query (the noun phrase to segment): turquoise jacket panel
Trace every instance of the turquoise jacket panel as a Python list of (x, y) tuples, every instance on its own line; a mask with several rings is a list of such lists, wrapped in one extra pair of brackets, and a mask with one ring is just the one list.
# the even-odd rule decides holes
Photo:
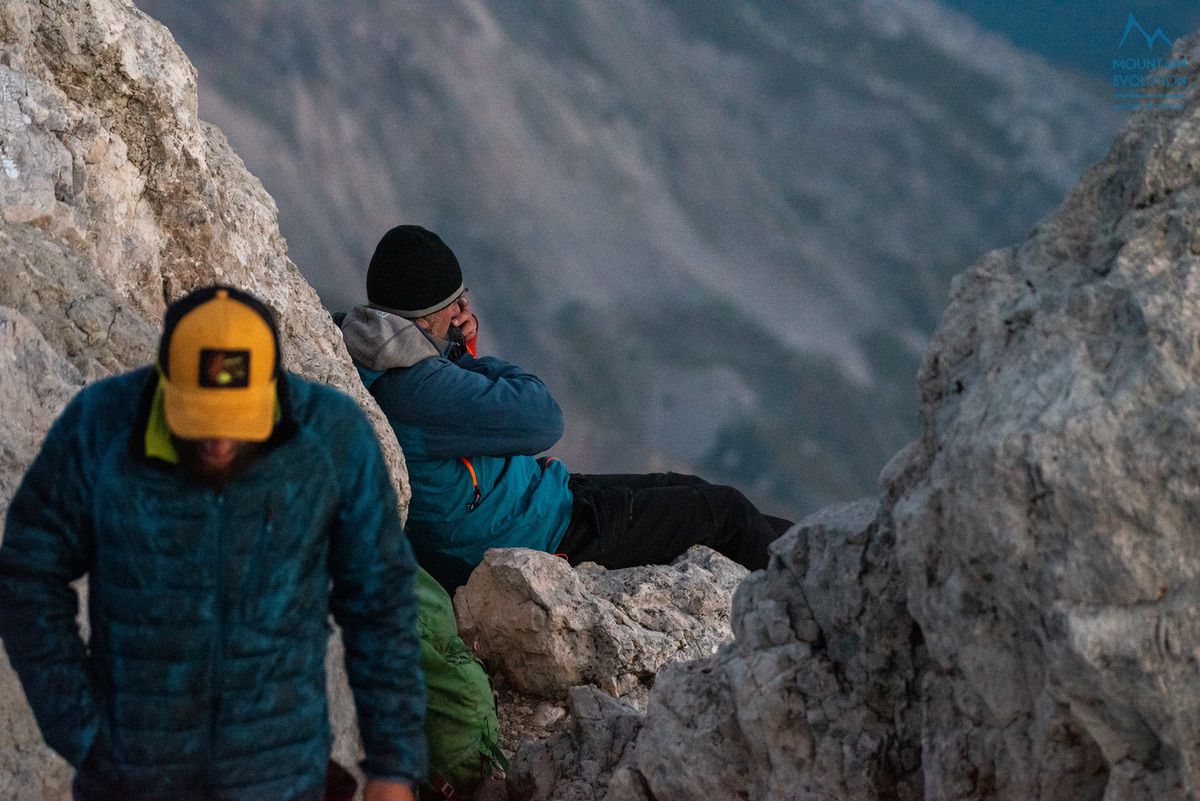
[[(324, 667), (330, 612), (342, 627), (348, 668), (366, 751), (363, 768), (370, 774), (417, 781), (425, 772), (424, 689), (419, 664), (412, 552), (399, 524), (393, 490), (373, 431), (352, 398), (287, 374), (280, 381), (285, 417), (263, 455), (218, 493), (192, 483), (173, 465), (145, 457), (141, 441), (155, 374), (147, 368), (85, 387), (56, 421), (9, 507), (0, 555), (0, 634), (47, 742), (77, 768), (129, 799), (264, 801), (309, 794), (322, 785), (330, 744)], [(76, 598), (67, 583), (87, 573), (91, 640), (86, 651), (74, 624)]]
[[(413, 491), (406, 529), (420, 564), (448, 589), (462, 585), (489, 547), (524, 547), (553, 552), (565, 533), (572, 511), (568, 469), (559, 461), (534, 458), (562, 438), (563, 414), (544, 383), (536, 376), (503, 359), (465, 355), (453, 362), (438, 354), (438, 349), (413, 334), (412, 322), (360, 306), (346, 316), (341, 327), (362, 378), (384, 411), (404, 452)], [(469, 461), (478, 482), (478, 498), (474, 482), (463, 457)]]
[[(412, 489), (407, 530), (420, 564), (448, 588), (462, 585), (490, 547), (524, 547), (554, 552), (570, 520), (572, 504), (567, 467), (557, 460), (538, 461), (534, 455), (554, 444), (561, 435), (562, 414), (539, 379), (502, 360), (489, 357), (476, 359), (467, 355), (454, 364), (441, 357), (430, 358), (412, 367), (387, 370), (369, 386), (386, 414), (405, 453)], [(478, 481), (478, 500), (470, 471), (459, 457), (467, 457)]]

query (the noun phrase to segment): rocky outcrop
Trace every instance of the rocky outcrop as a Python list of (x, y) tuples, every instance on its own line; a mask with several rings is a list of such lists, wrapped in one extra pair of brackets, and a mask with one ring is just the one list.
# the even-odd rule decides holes
[[(585, 798), (589, 801), (619, 801), (631, 786), (655, 801), (734, 797), (784, 799), (803, 789), (806, 797), (836, 799), (920, 799), (920, 712), (915, 688), (925, 661), (919, 629), (905, 610), (905, 592), (888, 527), (880, 523), (879, 502), (867, 500), (826, 510), (806, 520), (773, 544), (769, 569), (754, 574), (738, 587), (733, 606), (735, 640), (710, 659), (670, 663), (658, 674), (644, 720), (634, 727), (629, 711), (602, 705), (588, 715), (593, 724), (582, 731), (578, 726), (547, 742), (522, 749), (514, 765), (509, 788), (517, 798)], [(594, 728), (609, 726), (613, 761), (602, 774), (607, 782), (621, 775), (618, 793), (595, 781), (598, 742), (610, 742)], [(588, 785), (601, 788), (592, 795), (578, 795)]]
[[(1200, 306), (1200, 105), (1191, 91), (1183, 110), (1139, 113), (1060, 211), (1017, 247), (992, 254), (956, 280), (951, 301), (919, 376), (925, 430), (908, 477), (893, 484), (895, 530), (912, 614), (922, 628), (937, 672), (928, 678), (931, 724), (927, 739), (926, 783), (946, 799), (979, 797), (965, 777), (989, 784), (994, 797), (1057, 799), (1185, 799), (1200, 795), (1200, 679), (1195, 656), (1200, 640), (1196, 622), (1197, 522), (1200, 518)], [(1200, 40), (1180, 45), (1190, 88), (1200, 76)]]
[[(774, 546), (770, 568), (741, 585), (734, 602), (735, 641), (711, 659), (669, 666), (657, 679), (633, 752), (615, 751), (607, 776), (634, 772), (646, 799), (927, 799), (931, 801), (1182, 801), (1200, 796), (1200, 692), (1196, 525), (1200, 517), (1200, 305), (1200, 105), (1191, 89), (1183, 110), (1141, 111), (1060, 210), (1019, 246), (991, 254), (959, 277), (919, 377), (924, 433), (885, 468), (881, 500), (826, 511), (804, 522)], [(568, 794), (595, 766), (571, 764), (548, 746), (550, 769), (521, 768), (509, 784)], [(1188, 88), (1200, 78), (1200, 39), (1189, 39), (1175, 49)], [(578, 733), (565, 732), (561, 739), (596, 757)], [(632, 727), (619, 716), (600, 716), (621, 732)]]
[[(0, 410), (0, 509), (5, 508), (49, 425), (67, 400), (87, 382), (153, 360), (161, 315), (168, 303), (198, 285), (226, 281), (263, 297), (279, 315), (287, 368), (355, 395), (374, 419), (402, 498), (408, 498), (403, 460), (391, 432), (359, 383), (326, 312), (288, 258), (272, 200), (231, 150), (219, 131), (197, 120), (195, 72), (167, 31), (124, 0), (11, 0), (0, 4)], [(64, 763), (44, 747), (7, 660), (0, 659), (0, 798), (61, 799), (70, 775)], [(354, 738), (344, 675), (334, 672), (340, 756), (351, 762)]]
[[(288, 368), (358, 396), (377, 421), (379, 413), (358, 383), (318, 298), (289, 260), (278, 229), (274, 203), (231, 150), (220, 132), (196, 119), (195, 72), (166, 30), (125, 2), (12, 2), (0, 6), (0, 304), (24, 315), (56, 352), (76, 368), (81, 382), (152, 360), (160, 316), (169, 302), (195, 286), (221, 281), (236, 284), (266, 299), (278, 314)], [(402, 459), (386, 426), (379, 426), (399, 485), (405, 487)]]
[(545, 798), (560, 801), (650, 801), (641, 777), (633, 767), (637, 738), (642, 726), (642, 717), (637, 711), (594, 687), (580, 686), (570, 690), (569, 703), (571, 726), (563, 735), (551, 739), (530, 741), (520, 749), (511, 767), (508, 791), (511, 801), (540, 801)]
[[(54, 350), (29, 319), (10, 308), (0, 307), (0, 407), (4, 410), (0, 446), (0, 496), (6, 504), (54, 415), (76, 392), (83, 381), (74, 365)], [(66, 795), (68, 775), (61, 760), (41, 744), (40, 734), (26, 704), (16, 677), (4, 660), (0, 660), (0, 799), (58, 799)]]
[(671, 564), (609, 570), (589, 562), (573, 569), (565, 560), (546, 553), (523, 549), (492, 549), (453, 599), (461, 633), (466, 642), (473, 642), (483, 660), (522, 693), (554, 700), (563, 698), (575, 685), (590, 684), (619, 697), (648, 687), (664, 664), (711, 655), (732, 635), (729, 620), (732, 593), (749, 571), (705, 546), (695, 546)]
[(919, 632), (904, 608), (905, 588), (896, 569), (890, 531), (879, 523), (877, 502), (863, 501), (823, 511), (803, 522), (773, 545), (771, 565), (739, 587), (734, 608), (736, 642), (712, 660), (673, 666), (658, 678), (637, 748), (636, 765), (657, 801), (719, 797), (738, 787), (749, 798), (787, 798), (802, 788), (810, 797), (834, 799), (886, 798), (901, 801), (920, 798), (919, 710), (912, 700), (922, 661)]

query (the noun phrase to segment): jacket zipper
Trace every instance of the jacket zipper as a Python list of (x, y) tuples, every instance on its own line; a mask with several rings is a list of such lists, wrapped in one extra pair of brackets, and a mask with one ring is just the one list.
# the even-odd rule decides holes
[(208, 795), (213, 795), (212, 779), (221, 695), (223, 652), (223, 630), (226, 613), (225, 561), (223, 529), (224, 495), (220, 492), (215, 492), (212, 516), (215, 526), (217, 584), (216, 622), (213, 645), (211, 649), (211, 702), (207, 751), (204, 781)]
[(470, 460), (466, 456), (460, 457), (460, 461), (466, 466), (470, 476), (473, 488), (473, 500), (466, 505), (468, 512), (473, 511), (479, 504), (482, 498), (482, 494), (476, 472)]

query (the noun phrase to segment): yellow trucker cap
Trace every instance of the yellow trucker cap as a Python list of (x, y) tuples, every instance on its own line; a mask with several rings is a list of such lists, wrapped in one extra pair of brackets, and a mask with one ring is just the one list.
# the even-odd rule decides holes
[(208, 439), (223, 438), (252, 441), (266, 441), (274, 429), (279, 358), (278, 336), (270, 310), (254, 297), (231, 287), (214, 286), (194, 291), (171, 306), (167, 311), (159, 353), (159, 366), (164, 378), (163, 397), (165, 421), (173, 435), (186, 439)]

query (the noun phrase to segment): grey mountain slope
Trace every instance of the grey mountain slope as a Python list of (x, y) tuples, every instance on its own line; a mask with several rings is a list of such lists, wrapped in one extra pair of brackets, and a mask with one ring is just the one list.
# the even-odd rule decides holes
[(202, 114), (218, 122), (275, 197), (293, 256), (329, 305), (344, 308), (356, 299), (370, 251), (381, 232), (398, 221), (422, 222), (441, 232), (460, 254), (484, 321), (484, 348), (526, 363), (550, 382), (569, 413), (562, 453), (577, 470), (690, 468), (741, 483), (774, 509), (792, 514), (872, 489), (880, 465), (917, 430), (911, 383), (921, 346), (944, 302), (949, 276), (982, 251), (1014, 241), (1061, 198), (1116, 125), (1089, 86), (982, 34), (965, 19), (931, 3), (685, 3), (669, 0), (381, 4), (145, 0), (138, 5), (169, 25), (200, 70)]

